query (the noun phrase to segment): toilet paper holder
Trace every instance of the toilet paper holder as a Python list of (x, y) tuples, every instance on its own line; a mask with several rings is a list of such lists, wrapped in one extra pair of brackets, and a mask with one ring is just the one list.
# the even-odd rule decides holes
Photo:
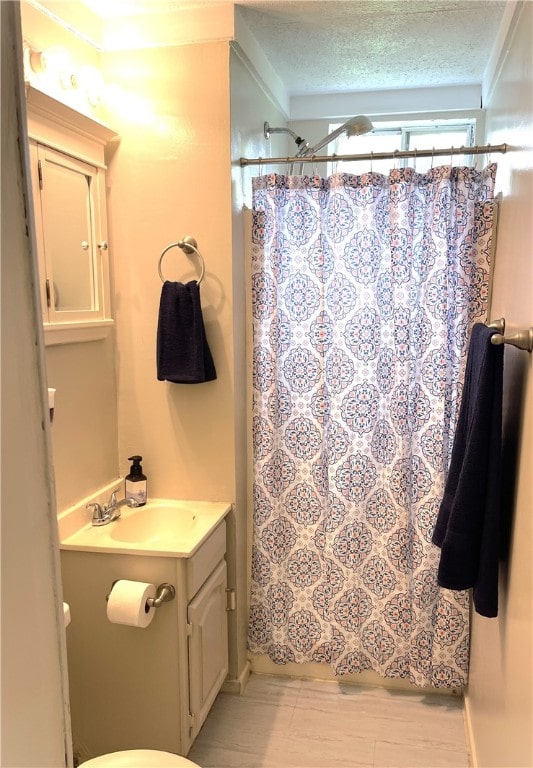
[[(156, 597), (149, 597), (146, 602), (148, 606), (156, 608), (160, 607), (163, 602), (167, 602), (173, 600), (175, 597), (175, 587), (169, 583), (163, 582), (157, 588)], [(119, 580), (113, 580), (110, 592), (106, 596), (106, 601), (108, 601), (112, 590), (114, 586)]]

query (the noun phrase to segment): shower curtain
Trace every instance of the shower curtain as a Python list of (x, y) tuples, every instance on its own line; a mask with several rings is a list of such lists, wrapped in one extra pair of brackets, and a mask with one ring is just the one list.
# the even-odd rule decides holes
[(275, 663), (324, 662), (340, 675), (372, 669), (387, 678), (404, 678), (419, 686), (460, 687), (467, 682), (469, 642), (469, 593), (447, 591), (437, 585), (438, 549), (430, 543), (451, 452), (469, 336), (473, 323), (486, 320), (496, 165), (480, 170), (442, 166), (420, 175), (412, 168), (392, 170), (388, 176), (336, 174), (330, 177), (268, 175), (253, 179), (252, 251), (254, 520), (249, 645), (251, 652), (267, 654)]

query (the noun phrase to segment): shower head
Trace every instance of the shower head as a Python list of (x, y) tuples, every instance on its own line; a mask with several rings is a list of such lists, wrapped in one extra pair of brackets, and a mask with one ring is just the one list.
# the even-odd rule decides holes
[(304, 139), (298, 136), (295, 132), (288, 128), (284, 127), (280, 127), (272, 128), (266, 120), (264, 123), (264, 135), (265, 139), (269, 139), (272, 133), (287, 133), (291, 135), (297, 145), (300, 153), (308, 147), (308, 142)]
[(361, 135), (373, 130), (373, 125), (369, 119), (369, 118), (363, 115), (358, 115), (347, 121), (341, 128), (345, 130), (348, 137), (355, 135)]
[(344, 132), (349, 137), (356, 135), (361, 135), (373, 130), (373, 126), (371, 122), (366, 116), (360, 115), (351, 118), (338, 128), (319, 141), (312, 147), (307, 146), (300, 149), (297, 156), (309, 156), (314, 154), (339, 136)]

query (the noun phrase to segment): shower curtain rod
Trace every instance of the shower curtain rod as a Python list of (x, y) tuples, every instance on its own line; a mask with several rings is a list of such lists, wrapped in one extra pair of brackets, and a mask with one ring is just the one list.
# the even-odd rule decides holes
[(360, 154), (326, 155), (313, 155), (300, 157), (240, 158), (240, 163), (242, 167), (250, 165), (293, 164), (316, 162), (354, 161), (361, 160), (375, 160), (405, 158), (433, 157), (459, 155), (473, 155), (499, 153), (505, 154), (509, 148), (507, 143), (495, 145), (476, 145), (468, 147), (463, 146), (437, 149), (409, 150), (404, 151), (398, 150), (391, 152), (373, 152)]

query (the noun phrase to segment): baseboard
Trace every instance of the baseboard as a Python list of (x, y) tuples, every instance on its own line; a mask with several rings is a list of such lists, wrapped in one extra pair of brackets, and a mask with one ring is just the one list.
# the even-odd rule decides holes
[(371, 669), (358, 674), (336, 676), (332, 669), (329, 665), (321, 663), (288, 663), (284, 665), (275, 664), (268, 656), (260, 654), (250, 654), (251, 668), (253, 673), (280, 676), (286, 676), (299, 679), (321, 680), (379, 687), (395, 690), (403, 690), (418, 694), (422, 693), (443, 696), (462, 696), (462, 691), (458, 689), (423, 687), (416, 686), (405, 680), (396, 678), (383, 678)]
[(478, 763), (471, 717), (471, 709), (468, 694), (466, 691), (465, 693), (463, 701), (463, 706), (465, 725), (466, 738), (469, 761), (470, 768), (478, 768)]
[(238, 677), (230, 679), (228, 677), (221, 688), (221, 692), (235, 695), (242, 695), (245, 689), (251, 673), (251, 666), (249, 661), (247, 660)]

